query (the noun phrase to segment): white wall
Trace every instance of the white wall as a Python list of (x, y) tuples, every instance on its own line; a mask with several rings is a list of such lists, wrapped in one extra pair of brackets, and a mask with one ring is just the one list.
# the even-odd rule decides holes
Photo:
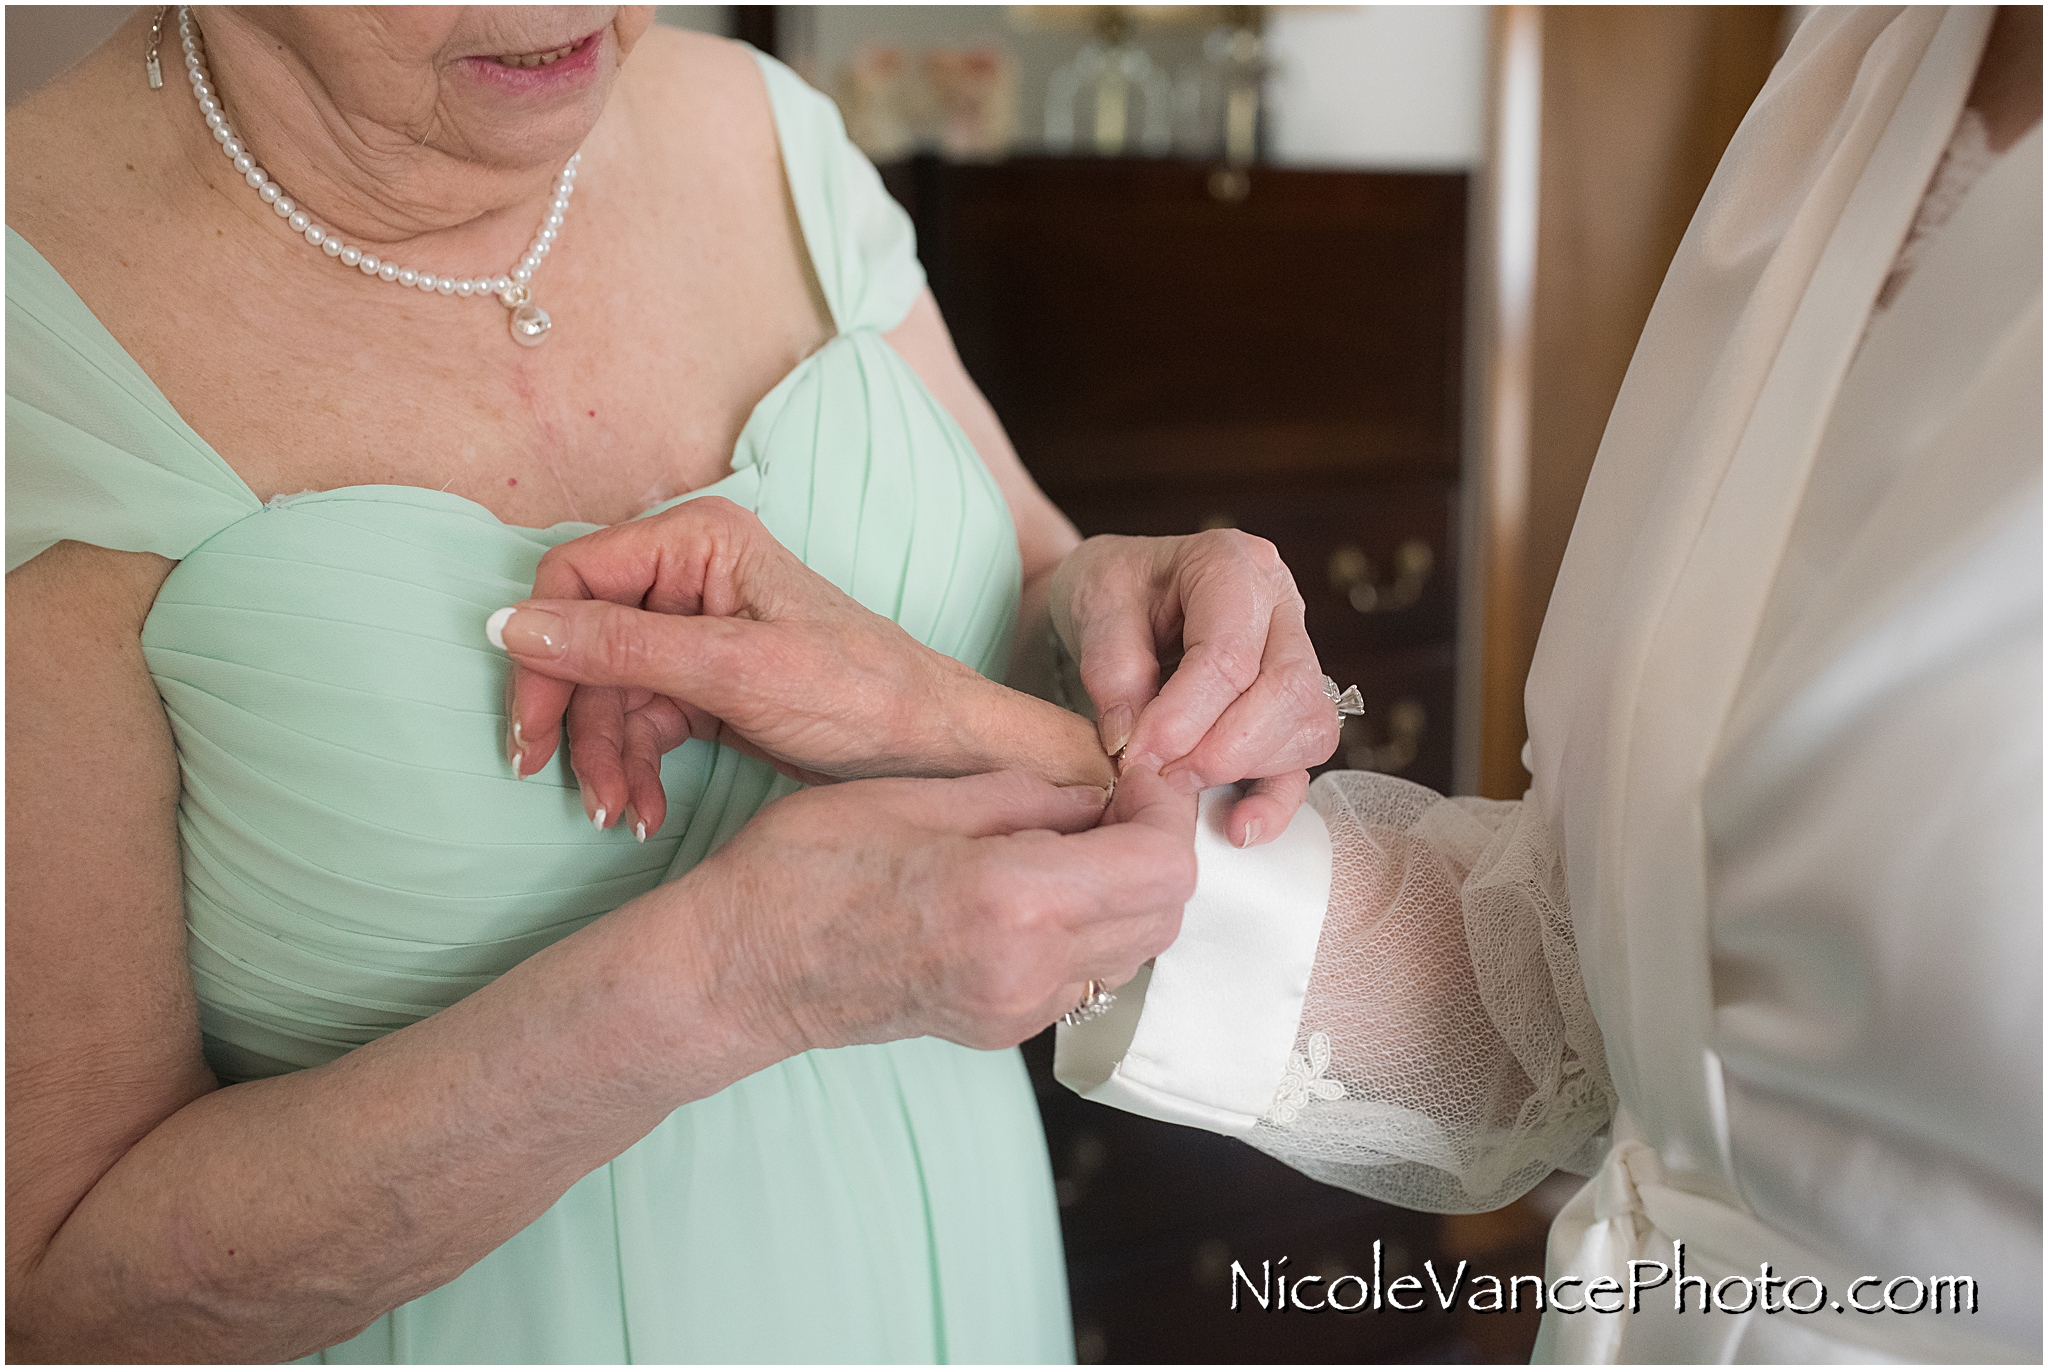
[(1270, 12), (1266, 37), (1276, 69), (1268, 84), (1268, 152), (1272, 161), (1298, 165), (1457, 168), (1475, 166), (1481, 154), (1487, 52), (1487, 6), (1390, 5), (1384, 6), (1279, 7)]
[[(1279, 163), (1338, 167), (1463, 168), (1480, 158), (1489, 7), (1445, 5), (1345, 6), (1274, 6), (1267, 13), (1267, 34), (1276, 69), (1268, 85), (1269, 155)], [(1085, 32), (1014, 26), (1007, 7), (991, 5), (818, 5), (785, 10), (784, 30), (793, 41), (788, 55), (829, 89), (838, 66), (863, 42), (887, 43), (910, 49), (985, 41), (1002, 43), (1018, 57), (1019, 146), (1027, 151), (1041, 140), (1046, 78), (1081, 47)], [(1169, 73), (1198, 55), (1202, 30), (1197, 26), (1143, 26), (1137, 40)]]

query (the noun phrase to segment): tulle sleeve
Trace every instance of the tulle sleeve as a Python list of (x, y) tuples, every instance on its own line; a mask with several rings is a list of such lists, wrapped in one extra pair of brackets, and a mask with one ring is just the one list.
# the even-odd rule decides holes
[(1614, 1098), (1601, 1037), (1582, 984), (1559, 854), (1534, 805), (1445, 797), (1397, 778), (1366, 772), (1336, 772), (1317, 780), (1310, 800), (1330, 831), (1332, 888), (1296, 1041), (1273, 1105), (1246, 1138), (1252, 1145), (1324, 1181), (1406, 1207), (1447, 1212), (1491, 1210), (1517, 1198), (1555, 1168), (1591, 1173), (1604, 1151)]
[[(1212, 867), (1239, 860), (1234, 849), (1198, 840), (1203, 879), (1178, 941), (1133, 988), (1121, 1016), (1064, 1033), (1065, 1079), (1089, 1097), (1133, 1108), (1120, 1077), (1129, 1073), (1142, 1094), (1136, 1111), (1225, 1131), (1320, 1180), (1402, 1206), (1441, 1212), (1480, 1212), (1504, 1206), (1556, 1168), (1591, 1173), (1604, 1151), (1615, 1100), (1600, 1035), (1581, 980), (1560, 855), (1534, 804), (1445, 798), (1421, 786), (1372, 772), (1337, 772), (1318, 779), (1297, 825), (1327, 829), (1329, 877), (1312, 963), (1287, 1004), (1286, 981), (1238, 949), (1229, 961), (1238, 984), (1152, 1001), (1147, 991), (1209, 945), (1273, 945), (1299, 940), (1298, 915), (1285, 906), (1287, 880), (1211, 881)], [(1271, 1099), (1257, 1115), (1214, 1108), (1218, 1077), (1266, 1071), (1253, 1096)], [(1255, 1043), (1277, 1011), (1295, 1025), (1291, 1049), (1259, 1056), (1253, 1046), (1194, 1052), (1192, 1043)], [(1083, 1079), (1081, 1039), (1092, 1032), (1097, 1056), (1123, 1058)]]

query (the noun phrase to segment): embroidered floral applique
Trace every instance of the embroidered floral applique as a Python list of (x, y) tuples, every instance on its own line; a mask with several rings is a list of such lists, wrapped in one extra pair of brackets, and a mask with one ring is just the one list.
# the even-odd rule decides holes
[(1292, 1126), (1310, 1098), (1330, 1101), (1346, 1097), (1346, 1088), (1341, 1082), (1324, 1077), (1332, 1059), (1328, 1034), (1313, 1031), (1307, 1039), (1308, 1055), (1290, 1051), (1286, 1071), (1279, 1085), (1272, 1105), (1265, 1116), (1265, 1120), (1279, 1126)]

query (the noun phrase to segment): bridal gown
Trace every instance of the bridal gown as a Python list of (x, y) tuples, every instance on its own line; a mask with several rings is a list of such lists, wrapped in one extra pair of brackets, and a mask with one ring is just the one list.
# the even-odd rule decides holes
[[(1222, 793), (1204, 798), (1200, 882), (1178, 941), (1102, 1020), (1061, 1034), (1056, 1073), (1088, 1098), (1240, 1137), (1318, 1178), (1414, 1208), (1470, 1212), (1498, 1208), (1557, 1167), (1594, 1175), (1552, 1227), (1549, 1277), (1627, 1282), (1631, 1260), (1671, 1263), (1682, 1240), (1688, 1276), (1815, 1276), (1829, 1299), (1809, 1312), (1673, 1311), (1673, 1284), (1643, 1294), (1638, 1313), (1546, 1311), (1537, 1357), (1568, 1361), (2038, 1360), (2041, 1354), (2042, 138), (2039, 126), (1970, 179), (1964, 103), (1991, 20), (1988, 10), (1819, 9), (1803, 25), (1726, 152), (1649, 317), (1587, 487), (1527, 686), (1532, 789), (1520, 804), (1449, 798), (1386, 776), (1333, 773), (1273, 846), (1239, 853), (1221, 838)], [(1844, 1306), (1859, 1276), (1976, 1279), (1976, 1313), (1865, 1314)]]
[[(516, 782), (500, 752), (506, 659), (484, 640), (486, 615), (528, 594), (538, 557), (591, 526), (509, 527), (469, 499), (427, 489), (375, 485), (314, 492), (262, 502), (188, 426), (48, 264), (11, 229), (7, 237), (8, 569), (64, 538), (176, 559), (144, 628), (144, 650), (173, 727), (184, 782), (179, 808), (190, 953), (208, 1061), (228, 1084), (316, 1066), (457, 1001), (536, 951), (700, 861), (789, 785), (758, 761), (693, 741), (665, 759), (669, 820), (641, 846), (623, 829), (593, 832), (564, 762)], [(1034, 1100), (1020, 1056), (927, 1040), (803, 1053), (682, 1108), (470, 1270), (315, 1358), (333, 1362), (1058, 1361), (1073, 1358), (1055, 1200)], [(730, 475), (704, 490), (744, 505), (815, 569), (928, 644), (985, 672), (1000, 673), (1021, 581), (1017, 545), (1002, 495), (968, 441), (880, 334), (903, 319), (923, 285), (908, 222), (847, 140), (831, 103), (765, 57), (761, 61), (803, 236), (836, 325), (835, 336), (768, 393), (743, 428)]]

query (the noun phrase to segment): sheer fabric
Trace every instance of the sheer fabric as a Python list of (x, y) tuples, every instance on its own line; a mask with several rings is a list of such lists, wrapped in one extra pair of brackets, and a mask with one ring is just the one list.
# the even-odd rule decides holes
[[(1550, 1230), (1548, 1277), (1627, 1284), (1635, 1261), (1670, 1262), (1682, 1240), (1690, 1275), (1753, 1278), (1764, 1261), (1845, 1295), (1858, 1277), (1966, 1273), (1982, 1294), (1980, 1315), (1853, 1317), (1681, 1312), (1666, 1290), (1615, 1317), (1548, 1307), (1535, 1359), (1561, 1362), (2038, 1361), (2041, 1347), (2040, 1034), (2041, 136), (2038, 126), (1960, 190), (1969, 147), (1950, 143), (1992, 16), (1916, 8), (1815, 11), (1732, 142), (1653, 309), (1594, 466), (1547, 615), (1527, 693), (1533, 787), (1521, 806), (1449, 800), (1377, 775), (1325, 777), (1296, 821), (1327, 837), (1333, 886), (1311, 915), (1320, 948), (1297, 1002), (1238, 1004), (1221, 984), (1201, 1011), (1250, 1023), (1299, 1005), (1294, 1061), (1274, 1064), (1274, 1102), (1238, 1135), (1321, 1178), (1407, 1205), (1478, 1209), (1508, 1198), (1549, 1164), (1583, 1168), (1609, 1132), (1614, 1145)], [(1300, 916), (1290, 889), (1239, 911), (1290, 945)], [(1131, 1036), (1163, 1060), (1186, 1029), (1148, 1003)], [(1888, 308), (1872, 310), (1921, 209), (1937, 212)], [(1228, 911), (1202, 907), (1200, 885), (1180, 937), (1219, 941)], [(1202, 1071), (1152, 1085), (1198, 1098)]]
[(1246, 1140), (1315, 1178), (1406, 1207), (1446, 1212), (1483, 1212), (1509, 1203), (1557, 1167), (1590, 1174), (1600, 1161), (1615, 1100), (1602, 1043), (1581, 979), (1558, 849), (1532, 804), (1449, 798), (1392, 776), (1338, 771), (1317, 779), (1309, 798), (1330, 832), (1333, 868), (1329, 902), (1294, 1053), (1272, 1108)]

